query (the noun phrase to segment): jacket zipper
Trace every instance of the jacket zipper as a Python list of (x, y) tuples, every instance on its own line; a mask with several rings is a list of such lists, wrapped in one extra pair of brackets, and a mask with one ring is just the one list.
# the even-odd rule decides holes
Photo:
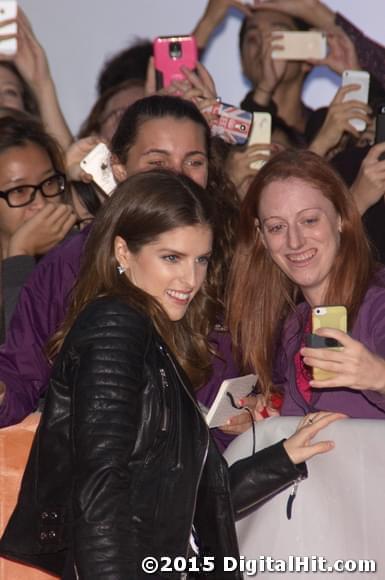
[(76, 580), (79, 580), (80, 577), (79, 576), (76, 564), (74, 564), (74, 570), (76, 578)]
[(166, 403), (166, 390), (168, 386), (168, 384), (165, 371), (162, 367), (159, 370), (161, 377), (161, 386), (162, 384), (161, 390), (162, 394), (163, 412), (163, 417), (162, 421), (161, 428), (162, 431), (166, 431), (168, 426), (168, 411)]
[[(273, 497), (278, 494), (285, 489), (286, 489), (293, 484), (294, 488), (292, 492), (290, 497), (294, 496), (293, 497), (291, 504), (293, 503), (296, 493), (299, 482), (306, 478), (302, 477), (304, 476), (300, 476), (293, 481), (284, 484), (265, 498), (263, 499), (267, 500)], [(256, 506), (259, 502), (259, 499), (246, 506), (236, 511), (237, 515), (249, 510)]]
[[(197, 403), (191, 395), (182, 378), (172, 358), (166, 349), (165, 349), (160, 345), (161, 351), (165, 353), (171, 364), (183, 388), (190, 399), (194, 405), (205, 424), (206, 428), (207, 437), (204, 455), (201, 464), (198, 476), (198, 480), (195, 489), (194, 494), (194, 498), (192, 516), (189, 527), (191, 536), (195, 511), (199, 485), (207, 458), (208, 453), (210, 436), (209, 433), (209, 429), (203, 417), (200, 409)], [(188, 556), (189, 551), (189, 547), (187, 544), (186, 551), (186, 559)]]

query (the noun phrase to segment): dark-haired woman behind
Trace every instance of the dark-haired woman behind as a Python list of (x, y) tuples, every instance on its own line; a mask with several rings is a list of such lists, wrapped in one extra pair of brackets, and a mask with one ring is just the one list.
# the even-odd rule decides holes
[[(184, 558), (196, 548), (200, 556), (215, 557), (216, 570), (206, 576), (217, 580), (242, 578), (239, 571), (223, 574), (223, 556), (239, 557), (232, 511), (238, 516), (307, 473), (303, 461), (332, 447), (330, 442), (311, 443), (312, 436), (340, 415), (321, 412), (313, 423), (302, 421), (302, 428), (290, 438), (235, 464), (228, 475), (227, 466), (213, 442), (195, 399), (189, 376), (196, 376), (196, 369), (204, 371), (211, 361), (206, 332), (215, 273), (212, 245), (215, 232), (212, 200), (205, 190), (187, 177), (168, 172), (156, 171), (134, 175), (121, 185), (96, 218), (87, 245), (83, 265), (68, 315), (51, 344), (51, 354), (58, 353), (53, 369), (47, 401), (25, 473), (18, 502), (0, 544), (1, 554), (59, 574), (66, 580), (110, 578), (116, 580), (147, 578), (145, 560), (149, 555), (161, 564), (161, 557)], [(170, 572), (158, 570), (157, 578), (182, 578), (181, 569)], [(200, 561), (193, 557), (186, 571), (197, 569)]]
[[(385, 418), (385, 270), (374, 262), (355, 202), (341, 179), (323, 159), (310, 152), (287, 151), (278, 155), (263, 168), (254, 180), (242, 207), (239, 240), (230, 274), (228, 309), (231, 333), (246, 367), (258, 372), (263, 393), (267, 398), (277, 389), (285, 393), (281, 414), (300, 415), (316, 410), (340, 411), (357, 418)], [(321, 305), (343, 305), (347, 308), (349, 333), (330, 329), (316, 331), (321, 336), (337, 340), (344, 347), (338, 351), (327, 348), (309, 348), (305, 346), (306, 335), (311, 333), (311, 309)], [(333, 374), (333, 378), (318, 380), (311, 379), (313, 366)]]
[(63, 239), (76, 221), (71, 207), (62, 203), (66, 185), (62, 156), (59, 148), (54, 139), (47, 134), (39, 122), (20, 112), (13, 113), (8, 109), (3, 109), (0, 118), (0, 239), (2, 275), (2, 302), (4, 318), (4, 328), (0, 335), (4, 335), (18, 297), (19, 290), (35, 266), (35, 259), (43, 255)]

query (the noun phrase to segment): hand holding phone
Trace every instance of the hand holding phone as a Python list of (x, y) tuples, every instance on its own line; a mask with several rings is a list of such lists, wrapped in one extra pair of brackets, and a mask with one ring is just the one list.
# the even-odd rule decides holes
[[(312, 334), (307, 340), (307, 346), (314, 348), (330, 348), (333, 350), (341, 350), (341, 345), (333, 339), (316, 335), (315, 331), (321, 328), (331, 328), (340, 330), (346, 333), (347, 331), (347, 310), (345, 306), (319, 306), (312, 309)], [(314, 380), (321, 380), (333, 378), (335, 374), (313, 366), (313, 376)]]
[(248, 138), (251, 129), (253, 116), (250, 112), (241, 109), (232, 105), (217, 102), (201, 111), (214, 116), (210, 122), (211, 135), (219, 137), (225, 141), (232, 144), (241, 145), (245, 144)]
[[(349, 92), (345, 97), (344, 101), (355, 100), (360, 101), (366, 104), (368, 103), (369, 88), (370, 76), (368, 72), (359, 70), (345, 70), (342, 74), (342, 86), (353, 85), (357, 85), (358, 88)], [(361, 132), (365, 130), (366, 126), (366, 122), (364, 120), (356, 118), (352, 118), (350, 122), (356, 130)]]
[(272, 49), (272, 59), (307, 61), (305, 60), (323, 60), (327, 55), (327, 37), (325, 33), (320, 31), (273, 31), (279, 37), (275, 40), (273, 37)]
[(114, 177), (111, 166), (111, 154), (107, 146), (103, 143), (99, 143), (81, 160), (80, 165), (85, 172), (91, 175), (93, 180), (102, 190), (107, 196), (110, 196), (116, 187), (117, 183)]
[[(17, 23), (14, 22), (1, 27), (1, 23), (8, 20), (17, 19), (17, 2), (14, 0), (0, 0), (0, 54), (13, 55), (17, 53)], [(1, 36), (11, 36), (15, 36), (12, 38), (8, 38), (1, 40)]]
[[(271, 136), (272, 118), (270, 113), (256, 112), (258, 113), (253, 113), (253, 122), (248, 144), (249, 147), (255, 144), (271, 144)], [(262, 160), (251, 162), (250, 166), (252, 169), (259, 170), (266, 162)], [(270, 149), (260, 150), (260, 154), (270, 156)]]
[(157, 89), (166, 88), (175, 81), (185, 80), (185, 76), (181, 70), (182, 64), (191, 70), (195, 70), (198, 59), (198, 52), (196, 42), (194, 36), (170, 36), (168, 37), (159, 37), (154, 40), (153, 47)]

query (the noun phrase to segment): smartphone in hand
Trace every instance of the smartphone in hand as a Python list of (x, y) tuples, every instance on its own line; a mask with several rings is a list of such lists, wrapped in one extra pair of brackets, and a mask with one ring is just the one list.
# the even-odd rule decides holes
[[(261, 112), (253, 113), (253, 122), (250, 135), (248, 142), (248, 146), (256, 144), (270, 144), (271, 142), (272, 118), (270, 113)], [(259, 170), (265, 164), (265, 160), (259, 160), (251, 163), (250, 166), (252, 169)], [(269, 156), (271, 151), (267, 149), (265, 150), (261, 150), (260, 153)]]
[(216, 115), (215, 119), (210, 121), (211, 135), (222, 138), (225, 141), (232, 144), (241, 145), (245, 144), (249, 136), (252, 124), (253, 117), (252, 113), (226, 103), (217, 102), (211, 106), (205, 108), (202, 112)]
[[(342, 74), (342, 86), (354, 84), (359, 85), (359, 89), (350, 91), (345, 97), (344, 101), (357, 100), (367, 104), (368, 102), (369, 90), (370, 76), (368, 72), (359, 70), (345, 70)], [(352, 118), (349, 122), (356, 130), (361, 132), (366, 129), (366, 124), (365, 120)]]
[[(345, 306), (318, 306), (312, 309), (312, 334), (306, 342), (308, 347), (317, 348), (330, 348), (334, 350), (341, 350), (341, 344), (334, 340), (334, 339), (322, 337), (315, 335), (315, 331), (321, 328), (331, 328), (340, 330), (346, 333), (347, 331), (347, 310)], [(334, 374), (313, 366), (313, 378), (316, 380), (322, 380), (330, 378), (333, 378)]]
[(198, 52), (196, 42), (194, 37), (190, 35), (184, 36), (171, 36), (159, 37), (154, 40), (153, 47), (157, 89), (168, 87), (174, 80), (184, 80), (185, 77), (181, 69), (182, 64), (191, 70), (196, 70), (198, 58)]
[[(283, 38), (273, 39), (272, 48), (273, 46), (272, 57), (273, 59), (306, 61), (307, 60), (323, 60), (327, 55), (327, 37), (325, 33), (320, 31), (274, 31)], [(274, 50), (274, 43), (283, 48)]]
[[(17, 22), (1, 26), (0, 27), (0, 54), (12, 55), (17, 53), (17, 40), (16, 36), (17, 32)], [(3, 21), (14, 19), (17, 17), (17, 2), (14, 0), (0, 0), (0, 26)], [(15, 37), (10, 39), (1, 40), (1, 36), (5, 36), (8, 35), (15, 35)]]
[(84, 157), (80, 163), (81, 168), (88, 174), (92, 175), (93, 180), (107, 196), (110, 196), (116, 187), (117, 183), (114, 177), (111, 166), (111, 154), (107, 146), (103, 143), (99, 143)]

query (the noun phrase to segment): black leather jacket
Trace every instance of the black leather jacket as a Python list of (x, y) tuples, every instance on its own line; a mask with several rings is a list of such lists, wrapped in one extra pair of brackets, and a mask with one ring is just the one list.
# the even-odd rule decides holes
[[(70, 546), (78, 576), (81, 580), (132, 580), (149, 577), (141, 571), (140, 562), (147, 556), (185, 556), (188, 552), (191, 529), (194, 524), (202, 554), (215, 556), (217, 569), (206, 577), (219, 580), (242, 578), (239, 572), (224, 573), (221, 567), (223, 556), (238, 556), (233, 510), (240, 514), (306, 474), (306, 466), (294, 467), (280, 443), (232, 466), (230, 473), (233, 501), (230, 501), (228, 467), (212, 440), (186, 378), (155, 331), (150, 320), (116, 297), (96, 300), (85, 309), (68, 335), (54, 367), (46, 404), (24, 476), (18, 503), (0, 544), (0, 554), (61, 574)], [(180, 578), (180, 572), (159, 572), (154, 578)]]

